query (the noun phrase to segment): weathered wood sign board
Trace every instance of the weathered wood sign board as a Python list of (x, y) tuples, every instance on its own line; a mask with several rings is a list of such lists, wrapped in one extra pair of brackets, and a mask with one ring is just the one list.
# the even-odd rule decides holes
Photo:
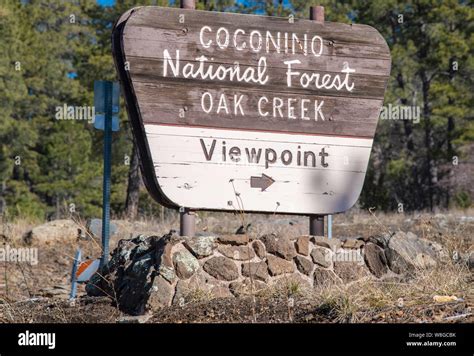
[(322, 214), (346, 211), (355, 203), (361, 191), (391, 65), (389, 49), (382, 36), (369, 26), (247, 15), (155, 7), (139, 7), (124, 14), (115, 26), (113, 36), (113, 51), (140, 155), (146, 185), (155, 199), (168, 206), (196, 209), (312, 214)]

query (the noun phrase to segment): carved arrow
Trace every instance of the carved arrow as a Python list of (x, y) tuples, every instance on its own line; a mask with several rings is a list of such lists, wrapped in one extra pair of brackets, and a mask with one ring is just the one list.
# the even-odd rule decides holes
[(250, 181), (250, 186), (253, 188), (261, 188), (261, 191), (264, 191), (271, 185), (275, 182), (272, 178), (264, 174), (263, 173), (261, 177), (255, 176), (251, 176)]

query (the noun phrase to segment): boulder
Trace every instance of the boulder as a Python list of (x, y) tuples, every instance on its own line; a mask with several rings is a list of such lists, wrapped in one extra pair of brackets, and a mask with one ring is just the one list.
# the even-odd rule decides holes
[(252, 247), (250, 246), (241, 246), (223, 245), (219, 245), (218, 247), (218, 251), (225, 256), (229, 258), (231, 258), (235, 260), (245, 261), (253, 259), (255, 257), (255, 253)]
[(170, 242), (170, 236), (161, 237), (155, 236), (139, 236), (131, 240), (121, 240), (114, 251), (107, 265), (90, 279), (86, 286), (86, 293), (91, 296), (107, 296), (117, 302), (120, 310), (132, 315), (141, 315), (148, 309), (166, 305), (170, 301), (173, 294), (173, 289), (168, 281), (159, 276), (155, 268), (159, 257), (156, 252), (157, 246), (163, 246)]
[(311, 252), (311, 257), (314, 263), (325, 268), (329, 268), (332, 264), (332, 253), (329, 249), (321, 247), (315, 247)]
[(251, 277), (258, 280), (266, 282), (268, 281), (269, 277), (268, 271), (266, 262), (261, 261), (263, 262), (257, 262), (243, 263), (242, 266), (242, 275), (245, 277)]
[(31, 230), (26, 233), (23, 237), (24, 242), (29, 244), (36, 243), (43, 243), (62, 242), (73, 241), (77, 240), (80, 235), (80, 231), (79, 227), (73, 220), (67, 219), (61, 219), (59, 220), (54, 220), (41, 225), (35, 227)]
[(269, 234), (271, 235), (265, 235), (260, 238), (264, 244), (267, 252), (291, 261), (296, 255), (296, 250), (293, 243), (289, 239), (282, 237), (278, 239), (275, 235)]
[(271, 276), (275, 276), (286, 273), (290, 273), (294, 272), (294, 267), (292, 262), (282, 258), (275, 256), (271, 255), (267, 255), (267, 262), (268, 270)]
[(474, 268), (474, 252), (470, 253), (470, 254), (467, 259), (467, 265), (470, 270), (473, 270)]
[(212, 257), (204, 263), (203, 268), (208, 274), (219, 280), (232, 281), (238, 278), (239, 274), (238, 269), (236, 265), (231, 259), (221, 256)]
[(172, 303), (177, 304), (181, 306), (189, 302), (211, 297), (213, 289), (219, 286), (219, 282), (211, 276), (207, 276), (201, 271), (196, 273), (190, 278), (186, 280), (179, 280), (176, 284), (175, 292)]
[[(92, 218), (94, 219), (88, 219), (86, 225), (86, 227), (89, 233), (98, 238), (102, 236), (102, 219), (96, 218)], [(111, 221), (109, 226), (110, 236), (114, 235), (117, 231), (117, 225)]]
[(161, 276), (157, 276), (153, 281), (149, 297), (146, 303), (145, 310), (153, 310), (170, 305), (174, 294), (174, 288)]
[(338, 277), (340, 277), (344, 283), (349, 283), (360, 279), (366, 277), (370, 275), (368, 270), (363, 262), (362, 263), (352, 262), (346, 262), (336, 261), (334, 264), (334, 271)]
[(360, 249), (363, 245), (364, 247), (364, 241), (360, 239), (354, 238), (347, 238), (342, 244), (342, 248), (347, 249)]
[(310, 236), (310, 241), (314, 243), (316, 245), (330, 249), (334, 251), (341, 247), (341, 241), (338, 239), (333, 239), (335, 238), (330, 239), (326, 237), (322, 236)]
[(192, 253), (199, 259), (209, 256), (213, 253), (217, 246), (215, 242), (215, 236), (196, 236), (191, 238), (187, 238), (184, 244), (190, 251)]
[(245, 234), (234, 234), (232, 235), (223, 235), (218, 237), (218, 241), (222, 244), (239, 245), (243, 245), (247, 244), (250, 240), (249, 236)]
[(200, 267), (198, 260), (189, 251), (184, 249), (184, 250), (174, 253), (173, 258), (174, 266), (176, 274), (179, 278), (184, 279), (190, 278)]
[(266, 284), (260, 281), (256, 280), (251, 280), (250, 278), (246, 278), (245, 280), (232, 282), (229, 285), (229, 289), (233, 295), (237, 297), (241, 297), (260, 294), (268, 288)]
[(386, 257), (382, 248), (373, 243), (367, 243), (364, 248), (364, 258), (365, 262), (371, 273), (375, 275), (378, 278), (382, 277), (382, 275), (386, 274), (388, 270)]
[(309, 276), (310, 275), (312, 271), (314, 266), (312, 262), (306, 258), (305, 258), (301, 256), (296, 256), (295, 259), (295, 263), (298, 270), (302, 273)]
[(310, 241), (309, 240), (309, 236), (301, 236), (297, 238), (295, 242), (295, 246), (297, 253), (302, 255), (307, 256), (309, 255), (309, 251), (310, 247), (309, 245)]
[(414, 234), (410, 232), (406, 233), (399, 231), (391, 237), (385, 249), (385, 255), (387, 259), (389, 268), (397, 274), (413, 271), (417, 269), (424, 269), (434, 267), (441, 258), (447, 254), (440, 245), (427, 239), (419, 238)]
[(261, 241), (257, 240), (253, 242), (252, 245), (257, 256), (261, 259), (265, 258), (266, 253), (264, 244)]

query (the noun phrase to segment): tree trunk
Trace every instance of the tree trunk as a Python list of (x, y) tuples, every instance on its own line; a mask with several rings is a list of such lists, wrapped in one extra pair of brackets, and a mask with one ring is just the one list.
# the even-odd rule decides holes
[(139, 193), (141, 177), (140, 172), (138, 152), (135, 143), (133, 147), (128, 178), (127, 194), (126, 198), (125, 209), (127, 217), (132, 220), (136, 219), (138, 213)]
[(429, 94), (430, 84), (425, 72), (421, 71), (423, 101), (423, 115), (425, 122), (425, 136), (426, 158), (426, 179), (428, 187), (428, 200), (430, 211), (432, 211), (437, 200), (437, 196), (436, 191), (438, 179), (438, 173), (433, 154), (434, 142), (432, 123), (431, 124), (430, 115), (431, 111), (429, 101)]

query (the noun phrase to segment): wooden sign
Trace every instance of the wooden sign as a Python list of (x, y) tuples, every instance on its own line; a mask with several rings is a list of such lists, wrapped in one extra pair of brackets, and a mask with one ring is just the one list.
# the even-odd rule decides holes
[(345, 211), (353, 205), (361, 192), (391, 64), (389, 49), (384, 39), (373, 27), (293, 19), (155, 7), (139, 7), (131, 10), (122, 16), (115, 26), (113, 36), (113, 51), (140, 155), (146, 185), (155, 199), (168, 206), (196, 209), (311, 214), (325, 214)]

